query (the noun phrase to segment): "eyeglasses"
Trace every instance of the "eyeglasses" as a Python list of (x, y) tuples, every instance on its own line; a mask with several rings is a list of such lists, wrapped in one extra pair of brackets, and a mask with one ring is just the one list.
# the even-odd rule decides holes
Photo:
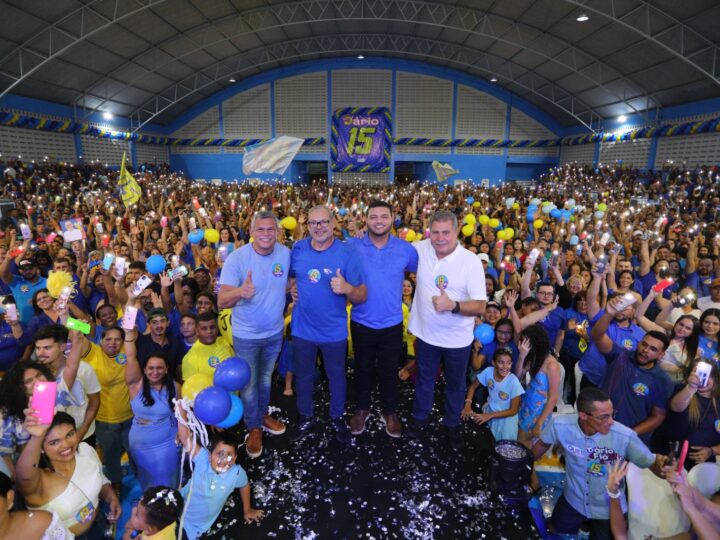
[(324, 219), (326, 220), (308, 221), (308, 225), (311, 227), (326, 227), (330, 224), (330, 220), (328, 219)]
[(602, 422), (606, 422), (607, 421), (611, 418), (615, 419), (618, 411), (614, 410), (610, 415), (604, 414), (606, 415), (601, 415), (597, 416), (590, 413), (585, 413), (586, 415), (594, 418)]

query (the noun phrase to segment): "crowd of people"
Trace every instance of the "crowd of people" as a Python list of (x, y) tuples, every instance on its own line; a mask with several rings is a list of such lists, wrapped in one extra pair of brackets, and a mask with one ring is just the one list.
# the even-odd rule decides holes
[[(251, 459), (263, 455), (264, 437), (285, 434), (295, 444), (312, 444), (319, 414), (313, 399), (320, 364), (329, 387), (332, 436), (342, 445), (366, 432), (370, 415), (379, 414), (388, 437), (422, 440), (428, 437), (437, 384), (442, 387), (442, 426), (449, 456), (462, 450), (466, 426), (479, 426), (497, 440), (519, 440), (537, 459), (553, 448), (564, 456), (567, 482), (549, 523), (555, 532), (571, 535), (589, 524), (592, 539), (626, 536), (625, 460), (667, 478), (699, 538), (718, 538), (720, 507), (688, 483), (686, 472), (674, 473), (677, 442), (689, 441), (685, 470), (715, 461), (720, 452), (720, 222), (719, 170), (670, 166), (651, 173), (628, 168), (567, 165), (550, 170), (530, 187), (509, 182), (493, 187), (418, 181), (383, 185), (290, 184), (247, 181), (217, 185), (192, 182), (164, 167), (144, 166), (136, 175), (144, 197), (126, 207), (117, 189), (117, 173), (95, 165), (4, 163), (3, 198), (10, 200), (0, 221), (0, 418), (0, 538), (12, 538), (21, 527), (27, 538), (101, 538), (119, 517), (123, 453), (127, 454), (144, 493), (128, 524), (127, 537), (172, 538), (181, 529), (192, 540), (220, 535), (240, 518), (249, 523), (263, 518), (263, 511), (253, 507), (249, 478), (235, 460), (242, 447)], [(193, 443), (184, 409), (176, 406), (184, 382), (199, 374), (211, 375), (228, 357), (242, 357), (250, 367), (250, 381), (240, 393), (244, 410), (242, 425), (213, 432), (207, 449)], [(283, 377), (284, 394), (296, 396), (298, 419), (289, 426), (269, 414), (273, 374)], [(55, 416), (48, 424), (31, 404), (37, 383), (56, 383)], [(193, 462), (193, 482), (178, 487), (183, 447)], [(412, 410), (399, 410), (399, 389), (402, 384), (415, 385)], [(374, 380), (378, 380), (379, 410), (373, 411)], [(158, 255), (167, 262), (159, 272), (150, 260)], [(346, 399), (348, 379), (355, 387), (353, 403)], [(19, 500), (28, 511), (10, 509)]]

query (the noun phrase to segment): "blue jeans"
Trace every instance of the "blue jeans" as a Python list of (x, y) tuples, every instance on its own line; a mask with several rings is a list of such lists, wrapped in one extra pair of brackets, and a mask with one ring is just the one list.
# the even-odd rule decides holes
[(471, 345), (459, 348), (445, 348), (431, 345), (416, 337), (415, 347), (417, 371), (413, 409), (413, 416), (415, 420), (422, 422), (428, 418), (433, 405), (435, 381), (442, 360), (446, 382), (445, 391), (443, 424), (448, 427), (457, 427), (460, 423), (460, 416), (464, 403), (466, 388), (466, 376), (470, 355)]
[(244, 407), (244, 420), (248, 430), (262, 427), (263, 418), (267, 411), (269, 405), (272, 374), (282, 346), (283, 333), (279, 333), (268, 338), (252, 339), (246, 339), (233, 336), (234, 349), (237, 356), (247, 361), (251, 372), (250, 381), (241, 392), (241, 396)]
[(313, 342), (297, 337), (293, 337), (293, 345), (295, 358), (296, 376), (297, 407), (300, 415), (307, 417), (313, 417), (313, 386), (316, 360), (318, 351), (322, 353), (325, 372), (328, 378), (330, 393), (330, 417), (334, 419), (341, 418), (344, 413), (347, 383), (346, 378), (345, 362), (347, 351), (347, 340), (324, 343)]
[(122, 474), (121, 459), (124, 449), (130, 458), (129, 434), (132, 423), (132, 418), (123, 422), (117, 423), (107, 423), (96, 420), (96, 431), (95, 433), (98, 445), (102, 448), (105, 473), (108, 479), (113, 483), (118, 483), (122, 481), (123, 473)]

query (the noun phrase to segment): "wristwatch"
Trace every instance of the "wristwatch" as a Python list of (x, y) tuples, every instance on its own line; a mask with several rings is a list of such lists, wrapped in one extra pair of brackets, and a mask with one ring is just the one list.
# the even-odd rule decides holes
[(454, 308), (451, 311), (451, 313), (456, 314), (460, 312), (460, 302), (456, 301), (455, 304)]

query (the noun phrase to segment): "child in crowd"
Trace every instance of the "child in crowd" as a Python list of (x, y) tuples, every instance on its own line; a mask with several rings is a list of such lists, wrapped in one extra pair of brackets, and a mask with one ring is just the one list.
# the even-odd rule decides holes
[(126, 527), (123, 540), (175, 540), (177, 536), (177, 524), (181, 517), (183, 509), (183, 497), (177, 490), (162, 486), (156, 486), (147, 489), (134, 509)]
[[(524, 390), (520, 382), (512, 372), (512, 353), (507, 349), (500, 348), (495, 350), (493, 357), (493, 366), (486, 368), (478, 374), (468, 389), (462, 416), (471, 419), (480, 425), (488, 423), (495, 440), (509, 439), (516, 440), (518, 431), (518, 413), (522, 396)], [(482, 413), (476, 413), (472, 411), (472, 397), (480, 384), (488, 388), (488, 399), (484, 406)]]

